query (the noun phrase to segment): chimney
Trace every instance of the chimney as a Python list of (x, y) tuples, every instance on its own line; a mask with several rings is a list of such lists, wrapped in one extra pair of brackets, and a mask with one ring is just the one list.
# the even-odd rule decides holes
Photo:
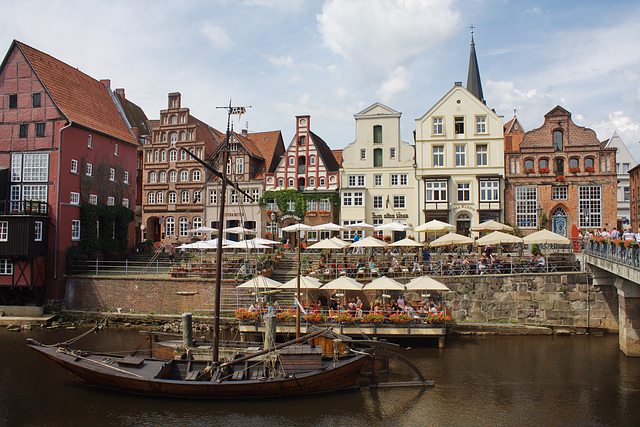
[(109, 90), (110, 88), (110, 80), (108, 79), (101, 79), (100, 82), (105, 85)]
[(242, 129), (242, 133), (241, 131), (243, 137), (247, 137), (248, 133), (248, 129), (244, 128), (246, 129)]
[(124, 100), (125, 98), (125, 89), (123, 88), (116, 88), (114, 93)]

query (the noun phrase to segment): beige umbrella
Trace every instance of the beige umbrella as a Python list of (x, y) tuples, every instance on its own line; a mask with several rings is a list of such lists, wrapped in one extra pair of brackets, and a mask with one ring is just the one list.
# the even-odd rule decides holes
[(357, 223), (345, 225), (344, 228), (350, 230), (360, 230), (364, 231), (369, 230), (373, 230), (374, 226), (369, 224), (362, 221)]
[(320, 241), (306, 248), (309, 249), (343, 249), (345, 246), (331, 239), (327, 239)]
[(439, 291), (448, 291), (450, 290), (447, 286), (440, 282), (428, 276), (423, 276), (412, 279), (406, 286), (406, 290), (416, 290)]
[(312, 226), (313, 231), (314, 230), (335, 231), (344, 231), (345, 227), (330, 222), (328, 223)]
[(472, 238), (460, 235), (456, 233), (451, 232), (447, 234), (438, 238), (431, 242), (430, 241), (430, 246), (435, 247), (447, 246), (452, 245), (466, 245), (473, 244), (474, 240)]
[(409, 226), (408, 225), (397, 222), (391, 222), (389, 223), (380, 225), (375, 227), (374, 230), (377, 231), (398, 231), (398, 232), (411, 230), (413, 228)]
[[(315, 289), (319, 288), (323, 284), (319, 280), (309, 276), (300, 276), (300, 288)], [(278, 289), (296, 289), (297, 285), (297, 278), (293, 278), (285, 283), (278, 287)]]
[[(562, 244), (566, 245), (570, 244), (570, 240), (567, 238), (558, 234), (545, 229), (538, 231), (524, 237), (522, 241), (526, 244)], [(547, 272), (549, 267), (548, 262), (548, 256), (545, 249), (545, 264)]]
[(374, 279), (374, 280), (368, 284), (364, 286), (363, 290), (405, 290), (405, 286), (393, 279), (384, 276)]
[(283, 284), (279, 282), (265, 276), (259, 275), (252, 279), (236, 287), (238, 288), (245, 289), (245, 288), (252, 289), (258, 288), (259, 289), (272, 289), (280, 287)]
[(339, 244), (342, 245), (343, 248), (349, 246), (349, 243), (337, 237), (332, 237), (332, 238), (328, 240), (330, 240)]
[(494, 220), (489, 220), (473, 226), (470, 229), (470, 231), (480, 232), (503, 231), (513, 231), (513, 227), (509, 226), (510, 225), (503, 224)]
[(567, 238), (551, 231), (545, 229), (533, 233), (524, 237), (522, 241), (526, 244), (544, 244), (546, 243), (551, 244), (570, 244), (570, 240)]
[(348, 290), (362, 290), (363, 285), (355, 280), (355, 279), (344, 276), (338, 278), (329, 282), (322, 286), (322, 289), (327, 289)]
[(387, 245), (388, 244), (372, 236), (370, 236), (349, 245), (349, 247), (386, 247)]
[(423, 247), (424, 245), (410, 238), (405, 238), (403, 239), (393, 243), (389, 244), (389, 246), (396, 247)]
[(455, 230), (455, 226), (435, 219), (430, 221), (415, 228), (414, 231), (419, 232), (426, 232), (430, 231), (437, 232), (451, 231)]
[(506, 243), (520, 243), (524, 240), (519, 237), (499, 231), (495, 231), (479, 239), (475, 242), (479, 245), (494, 245)]

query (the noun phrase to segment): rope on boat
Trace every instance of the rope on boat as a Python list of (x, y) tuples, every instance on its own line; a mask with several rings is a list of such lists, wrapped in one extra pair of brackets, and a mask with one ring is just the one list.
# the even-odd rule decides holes
[(104, 367), (139, 378), (143, 379), (145, 378), (141, 376), (110, 365), (105, 363), (100, 362), (81, 356), (70, 351), (64, 348), (60, 348), (59, 351), (73, 357), (81, 359), (91, 363), (97, 364), (98, 365)]

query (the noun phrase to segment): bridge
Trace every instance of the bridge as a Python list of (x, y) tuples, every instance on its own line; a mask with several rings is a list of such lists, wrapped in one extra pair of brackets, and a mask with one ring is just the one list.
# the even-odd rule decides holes
[(614, 303), (611, 311), (618, 310), (619, 340), (620, 349), (628, 356), (640, 357), (640, 248), (636, 245), (628, 242), (625, 247), (624, 242), (616, 244), (610, 242), (593, 240), (585, 242), (583, 252), (586, 265), (593, 278), (593, 285), (598, 287), (613, 286), (617, 292), (617, 308)]

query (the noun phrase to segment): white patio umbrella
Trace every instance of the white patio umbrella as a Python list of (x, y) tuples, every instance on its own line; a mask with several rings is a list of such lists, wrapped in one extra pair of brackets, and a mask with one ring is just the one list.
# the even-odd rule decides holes
[(413, 228), (409, 226), (408, 225), (397, 222), (391, 222), (389, 223), (383, 224), (375, 227), (374, 230), (377, 231), (398, 231), (398, 232), (411, 230)]
[[(320, 288), (322, 284), (319, 280), (309, 276), (300, 276), (300, 288), (311, 289), (315, 289)], [(297, 278), (293, 278), (285, 283), (278, 287), (278, 289), (296, 289), (297, 285)]]
[(414, 231), (419, 232), (427, 232), (431, 231), (436, 232), (452, 231), (455, 230), (455, 226), (435, 219), (430, 221), (415, 228)]
[(520, 243), (524, 240), (519, 237), (499, 231), (494, 231), (484, 236), (475, 242), (479, 245), (495, 245), (505, 243)]
[(338, 278), (327, 283), (323, 285), (321, 289), (351, 290), (355, 290), (357, 291), (362, 290), (363, 286), (362, 284), (358, 282), (354, 279), (346, 276), (342, 276)]
[(257, 231), (254, 229), (247, 229), (243, 227), (237, 226), (238, 227), (233, 227), (225, 229), (224, 231), (225, 233), (240, 234), (256, 234)]
[(448, 291), (450, 290), (447, 286), (440, 282), (428, 276), (422, 276), (412, 279), (406, 286), (406, 290), (416, 290), (439, 291)]
[(435, 247), (454, 245), (466, 245), (473, 244), (474, 240), (472, 238), (460, 235), (456, 233), (451, 232), (447, 234), (438, 238), (431, 242), (430, 241), (430, 246)]
[(364, 286), (363, 290), (405, 290), (405, 286), (393, 279), (383, 276), (381, 277), (377, 278), (372, 281), (368, 284)]
[(513, 227), (493, 220), (488, 220), (476, 225), (470, 227), (470, 231), (480, 232), (503, 231), (513, 231)]
[[(213, 239), (202, 241), (202, 243), (210, 244), (214, 250), (215, 248), (216, 250), (218, 243), (218, 238), (215, 238)], [(235, 243), (233, 241), (222, 238), (222, 245), (224, 246), (231, 243)]]
[(344, 231), (345, 227), (330, 222), (328, 223), (316, 225), (312, 227), (313, 230), (322, 231)]
[(270, 246), (261, 244), (251, 241), (243, 241), (245, 240), (237, 242), (233, 242), (223, 246), (226, 249), (265, 249), (270, 248)]
[(301, 223), (296, 223), (282, 228), (281, 230), (286, 232), (290, 232), (307, 231), (313, 230), (311, 226)]
[(414, 240), (410, 238), (405, 238), (403, 239), (393, 243), (389, 244), (389, 246), (396, 247), (421, 247), (425, 246), (421, 243)]
[(281, 244), (281, 242), (263, 238), (259, 237), (257, 237), (246, 241), (249, 242), (254, 242), (258, 244), (265, 245), (272, 245)]
[(356, 230), (360, 231), (360, 230), (364, 231), (369, 230), (373, 230), (374, 226), (364, 222), (365, 221), (361, 221), (361, 222), (345, 225), (344, 228), (350, 230)]
[(205, 226), (201, 226), (194, 229), (188, 230), (187, 229), (187, 233), (213, 233), (218, 231), (218, 229), (210, 227)]
[(266, 276), (259, 275), (252, 279), (237, 286), (237, 288), (248, 289), (274, 289), (279, 287), (283, 284)]
[[(545, 229), (544, 229), (526, 236), (522, 239), (524, 244), (563, 244), (567, 245), (570, 244), (570, 240), (567, 238), (558, 234)], [(549, 268), (548, 263), (548, 255), (545, 248), (545, 262), (547, 273)]]
[(320, 241), (306, 248), (309, 249), (342, 249), (346, 246), (344, 246), (337, 242), (330, 239), (327, 239)]
[(365, 238), (353, 243), (348, 246), (350, 247), (386, 247), (387, 243), (384, 242), (379, 239), (372, 236), (369, 236)]
[(343, 246), (341, 247), (345, 247), (349, 246), (349, 243), (335, 236), (330, 239), (329, 240), (333, 241), (341, 245)]

